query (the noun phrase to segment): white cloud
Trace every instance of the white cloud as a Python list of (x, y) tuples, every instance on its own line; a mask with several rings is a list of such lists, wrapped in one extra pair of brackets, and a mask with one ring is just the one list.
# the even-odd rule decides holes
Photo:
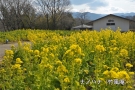
[(85, 11), (83, 12), (87, 11), (91, 11), (89, 5), (87, 4), (82, 4), (80, 5), (72, 5), (73, 9), (71, 10), (74, 12), (79, 12), (83, 10)]
[(73, 10), (71, 11), (75, 11), (78, 12), (76, 11), (80, 12), (78, 11), (83, 10), (94, 13), (106, 14), (117, 13), (122, 13), (135, 12), (135, 8), (134, 10), (135, 6), (135, 0), (104, 0), (104, 3), (101, 3), (103, 5), (99, 5), (100, 3), (97, 3), (97, 6), (95, 2), (94, 5), (95, 3), (95, 8), (93, 8), (93, 5), (89, 3), (78, 5), (73, 5)]

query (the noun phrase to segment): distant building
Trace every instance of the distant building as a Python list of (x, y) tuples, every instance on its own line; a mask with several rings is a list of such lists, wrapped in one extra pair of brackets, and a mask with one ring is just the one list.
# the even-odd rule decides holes
[(86, 24), (91, 25), (93, 25), (93, 28), (91, 29), (100, 31), (102, 29), (110, 28), (115, 31), (115, 29), (116, 31), (119, 26), (121, 30), (122, 31), (135, 30), (135, 21), (125, 18), (111, 14), (108, 15), (103, 17), (95, 20)]
[(87, 30), (92, 30), (92, 26), (88, 25), (86, 25), (82, 24), (84, 25), (80, 25), (78, 26), (72, 27), (72, 30), (84, 30), (89, 29)]

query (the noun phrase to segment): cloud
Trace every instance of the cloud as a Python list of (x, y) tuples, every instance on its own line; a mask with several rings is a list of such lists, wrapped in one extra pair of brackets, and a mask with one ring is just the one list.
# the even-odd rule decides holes
[(90, 2), (94, 0), (71, 0), (71, 4), (78, 5), (85, 4)]
[(73, 8), (72, 12), (73, 11), (74, 11), (78, 12), (84, 10), (82, 11), (94, 13), (106, 14), (121, 13), (126, 13), (135, 12), (135, 8), (134, 10), (135, 4), (135, 0), (103, 0), (105, 1), (101, 0), (70, 0), (73, 1), (77, 1), (75, 2), (79, 4), (74, 4), (74, 3), (72, 4)]
[[(86, 6), (88, 9), (88, 7), (93, 10), (96, 10), (97, 8), (104, 7), (109, 5), (109, 3), (104, 0), (105, 1), (101, 0), (71, 0), (71, 5), (72, 3), (75, 7), (76, 6), (80, 5), (82, 8), (82, 6)], [(85, 8), (86, 7), (84, 7), (84, 8)]]
[(135, 0), (128, 0), (126, 1), (135, 2)]
[(85, 11), (83, 12), (89, 11), (90, 13), (90, 8), (88, 4), (83, 4), (79, 5), (72, 5), (73, 9), (71, 10), (74, 12), (80, 12)]
[(92, 0), (94, 1), (89, 3), (90, 7), (92, 10), (96, 10), (96, 9), (101, 7), (105, 7), (109, 5), (110, 4), (106, 2), (102, 0), (103, 1), (97, 0)]

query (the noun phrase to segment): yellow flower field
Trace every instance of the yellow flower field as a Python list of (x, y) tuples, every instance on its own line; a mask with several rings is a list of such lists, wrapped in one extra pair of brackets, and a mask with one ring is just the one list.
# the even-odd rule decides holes
[[(5, 90), (86, 90), (86, 88), (93, 88), (93, 90), (134, 90), (135, 88), (133, 87), (135, 82), (134, 77), (135, 67), (135, 33), (130, 31), (121, 33), (119, 29), (115, 32), (111, 30), (107, 29), (99, 32), (95, 31), (87, 31), (89, 30), (81, 31), (64, 31), (56, 30), (58, 31), (40, 30), (19, 30), (8, 32), (0, 32), (0, 42), (5, 43), (6, 38), (11, 42), (18, 42), (18, 47), (11, 46), (11, 50), (6, 50), (3, 59), (0, 64), (0, 89)], [(28, 43), (22, 44), (21, 41), (30, 41), (31, 44)]]

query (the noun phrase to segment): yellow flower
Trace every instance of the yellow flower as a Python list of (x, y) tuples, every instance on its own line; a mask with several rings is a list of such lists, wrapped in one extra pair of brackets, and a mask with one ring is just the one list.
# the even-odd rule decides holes
[(70, 81), (68, 77), (66, 77), (65, 79), (64, 77), (64, 82), (67, 83), (71, 82)]
[(74, 52), (70, 50), (67, 50), (64, 55), (65, 56), (70, 55), (68, 56), (73, 56), (74, 54)]
[(119, 48), (116, 47), (114, 47), (113, 50), (115, 51)]
[(39, 50), (35, 50), (34, 53), (35, 55), (39, 55), (40, 51), (39, 53)]
[(119, 77), (117, 78), (122, 79), (129, 80), (130, 78), (130, 77), (126, 71), (121, 71), (119, 72), (118, 73)]
[(100, 52), (101, 52), (105, 51), (105, 47), (104, 49), (103, 45), (96, 45), (95, 49)]
[(82, 53), (81, 49), (78, 45), (77, 49), (77, 53), (80, 54)]
[(121, 49), (120, 54), (120, 56), (127, 57), (128, 55), (128, 51), (125, 49)]
[(10, 56), (8, 55), (13, 55), (15, 53), (11, 50), (6, 50), (5, 53), (5, 55)]
[(110, 70), (115, 71), (117, 71), (115, 72), (119, 71), (119, 68), (115, 67)]
[(110, 78), (114, 78), (112, 79), (117, 78), (118, 78), (118, 74), (114, 71), (111, 70), (110, 73)]
[(72, 50), (76, 49), (78, 46), (79, 45), (71, 45), (70, 48)]
[(134, 75), (134, 72), (129, 72), (130, 75)]
[(49, 55), (53, 58), (54, 58), (54, 54), (52, 53)]
[(129, 63), (128, 64), (127, 62), (126, 67), (130, 68), (134, 66), (133, 65)]
[(103, 65), (104, 70), (105, 69), (109, 69), (110, 68), (106, 65)]
[(49, 69), (52, 70), (53, 66), (49, 64), (45, 65), (44, 67)]
[(20, 64), (16, 64), (14, 65), (10, 68), (15, 69), (21, 69), (20, 65), (21, 66)]
[(82, 63), (82, 60), (80, 58), (76, 58), (75, 61), (75, 63), (80, 64)]
[(116, 42), (116, 40), (110, 40), (112, 41), (110, 42), (115, 44)]
[(32, 55), (33, 51), (33, 50), (29, 50), (29, 51)]
[(118, 74), (114, 71), (110, 70), (110, 71), (107, 70), (103, 72), (103, 76), (104, 75), (108, 78), (113, 78), (113, 79), (118, 77)]
[(70, 48), (70, 50), (76, 52), (76, 53), (81, 54), (81, 48), (77, 45), (71, 45)]
[(109, 73), (109, 71), (107, 70), (103, 72), (104, 75), (108, 75)]
[(64, 65), (60, 65), (62, 66), (58, 66), (57, 71), (59, 73), (67, 73), (68, 71)]
[(22, 48), (26, 51), (29, 51), (30, 50), (29, 47), (25, 46)]
[(62, 65), (62, 63), (59, 59), (58, 61), (56, 61), (57, 66), (58, 65)]
[(17, 64), (19, 64), (23, 63), (20, 58), (17, 58), (16, 61)]

